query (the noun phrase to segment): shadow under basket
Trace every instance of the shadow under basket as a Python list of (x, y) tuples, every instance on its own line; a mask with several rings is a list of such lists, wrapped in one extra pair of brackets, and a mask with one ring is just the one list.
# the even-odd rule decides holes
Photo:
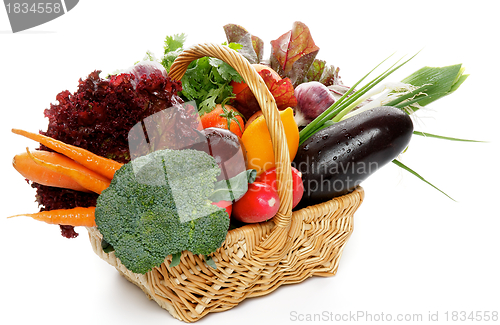
[(186, 252), (182, 255), (180, 264), (172, 268), (168, 267), (169, 258), (159, 267), (145, 274), (137, 274), (130, 271), (116, 258), (114, 252), (106, 253), (102, 250), (101, 243), (102, 236), (96, 228), (88, 228), (89, 235), (92, 247), (96, 254), (118, 270), (123, 276), (143, 290), (146, 294), (174, 317), (185, 322), (194, 322), (211, 312), (220, 312), (234, 307), (244, 299), (269, 294), (281, 285), (299, 283), (312, 276), (332, 276), (336, 274), (344, 247), (353, 230), (353, 216), (363, 199), (365, 191), (359, 186), (354, 192), (321, 204), (309, 207), (293, 212), (289, 236), (290, 245), (281, 260), (276, 261), (271, 257), (269, 261), (255, 254), (259, 245), (271, 232), (274, 226), (272, 221), (264, 223), (246, 225), (229, 231), (224, 244), (211, 256), (218, 266), (215, 270), (205, 263), (203, 257)]
[(270, 135), (275, 157), (280, 205), (278, 212), (270, 221), (247, 225), (229, 231), (223, 244), (218, 250), (210, 255), (216, 264), (216, 269), (207, 265), (203, 257), (186, 251), (182, 253), (179, 265), (170, 268), (171, 255), (167, 257), (164, 263), (145, 274), (136, 274), (127, 269), (113, 253), (104, 253), (101, 246), (102, 236), (97, 228), (87, 228), (93, 249), (97, 255), (117, 269), (123, 276), (143, 290), (146, 294), (174, 317), (185, 322), (195, 322), (211, 312), (221, 312), (232, 308), (245, 299), (269, 294), (281, 285), (299, 283), (312, 276), (332, 276), (336, 273), (344, 247), (353, 230), (353, 216), (363, 200), (364, 192), (360, 186), (350, 193), (323, 203), (292, 212), (292, 177), (290, 156), (284, 130), (275, 101), (261, 77), (243, 56), (226, 46), (215, 44), (201, 44), (192, 47), (181, 53), (172, 65), (168, 76), (175, 80), (181, 80), (190, 62), (201, 57), (208, 56), (220, 59), (232, 66), (243, 78), (259, 103)]

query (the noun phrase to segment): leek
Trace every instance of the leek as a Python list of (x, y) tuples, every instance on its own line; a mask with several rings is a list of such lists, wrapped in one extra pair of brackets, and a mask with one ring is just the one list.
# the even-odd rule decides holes
[[(397, 66), (393, 65), (383, 73), (369, 82), (359, 90), (353, 92), (353, 89), (359, 84), (371, 73), (385, 61), (385, 60), (357, 82), (353, 87), (331, 106), (302, 130), (300, 132), (300, 145), (316, 132), (322, 129), (327, 121), (338, 122), (346, 119), (369, 109), (381, 106), (394, 106), (405, 110), (408, 114), (412, 114), (421, 108), (435, 101), (456, 91), (469, 75), (464, 73), (464, 68), (459, 64), (443, 67), (423, 67), (397, 83), (386, 83), (374, 89), (374, 87), (395, 71), (412, 59), (416, 54), (411, 58)], [(373, 100), (368, 103), (355, 110), (354, 109), (370, 97)], [(383, 93), (378, 97), (372, 97)]]
[[(441, 67), (424, 67), (405, 78), (399, 83), (389, 83), (380, 88), (384, 90), (389, 90), (378, 98), (374, 98), (371, 102), (363, 106), (359, 109), (343, 116), (339, 115), (332, 120), (335, 122), (346, 119), (371, 108), (383, 106), (393, 106), (405, 110), (408, 114), (412, 114), (421, 108), (435, 101), (456, 91), (469, 75), (463, 74), (464, 70), (460, 63), (456, 65)], [(365, 99), (383, 92), (379, 89), (365, 95)]]
[(440, 192), (445, 195), (452, 200), (455, 201), (454, 199), (444, 192), (435, 186), (420, 175), (410, 168), (398, 160), (394, 159), (392, 162), (401, 168), (409, 172), (418, 178), (434, 188)]
[[(357, 91), (353, 91), (357, 86), (384, 62), (389, 58), (384, 60), (362, 78), (339, 99), (303, 129), (299, 132), (300, 138), (299, 144), (301, 145), (310, 137), (318, 131), (369, 109), (382, 106), (392, 106), (402, 109), (408, 114), (412, 114), (423, 107), (435, 101), (456, 91), (469, 75), (464, 73), (464, 68), (459, 64), (443, 67), (424, 67), (416, 71), (399, 82), (383, 84), (376, 88), (378, 84), (413, 58), (416, 54), (411, 58), (396, 66), (401, 59)], [(412, 174), (453, 200), (455, 200), (413, 170), (394, 158), (393, 163)], [(422, 132), (414, 131), (416, 135), (424, 136), (455, 141), (482, 142), (474, 140), (469, 140), (447, 137)], [(370, 97), (371, 102), (358, 107)]]
[(484, 142), (486, 141), (474, 140), (465, 139), (449, 137), (437, 135), (425, 132), (418, 131), (414, 131), (413, 134), (421, 136), (435, 138), (440, 139), (453, 141), (468, 142)]
[[(415, 98), (416, 100), (418, 97), (418, 106), (412, 106), (413, 110), (414, 111), (456, 91), (462, 83), (466, 80), (469, 75), (464, 74), (464, 68), (459, 64), (445, 67), (424, 67), (405, 78), (401, 81), (404, 83), (410, 84), (416, 87), (421, 87), (426, 86), (426, 91)], [(393, 102), (388, 102), (387, 106), (393, 106)]]
[(392, 55), (385, 59), (358, 81), (341, 97), (321, 114), (304, 128), (299, 132), (300, 138), (299, 145), (303, 144), (308, 138), (324, 127), (324, 124), (328, 121), (332, 120), (335, 116), (339, 115), (343, 116), (364, 101), (359, 98), (364, 95), (375, 86), (395, 71), (411, 60), (416, 54), (396, 67), (394, 67), (401, 59), (399, 60), (377, 77), (366, 84), (360, 90), (353, 92), (354, 89), (376, 69), (383, 63), (392, 56)]

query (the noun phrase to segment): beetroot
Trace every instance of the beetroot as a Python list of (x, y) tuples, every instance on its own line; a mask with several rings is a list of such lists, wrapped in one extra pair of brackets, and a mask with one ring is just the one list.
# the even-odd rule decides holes
[(192, 149), (205, 152), (214, 157), (218, 165), (221, 169), (221, 174), (217, 177), (217, 181), (224, 179), (229, 179), (238, 175), (246, 170), (246, 162), (245, 151), (242, 143), (239, 137), (229, 130), (215, 127), (211, 127), (202, 129), (200, 133), (205, 136), (205, 139), (201, 140), (188, 147)]
[[(99, 77), (100, 71), (94, 71), (84, 80), (80, 79), (77, 91), (72, 94), (68, 91), (63, 91), (56, 96), (58, 104), (51, 104), (49, 109), (44, 112), (49, 121), (47, 130), (39, 133), (88, 150), (96, 154), (124, 163), (130, 161), (130, 155), (127, 137), (130, 129), (136, 124), (150, 115), (183, 102), (177, 94), (182, 88), (180, 82), (171, 80), (161, 66), (152, 62), (141, 62), (127, 72), (111, 76), (105, 79)], [(97, 195), (32, 184), (37, 190), (37, 201), (43, 210), (70, 208), (77, 206), (95, 206)], [(67, 229), (62, 229), (64, 233), (71, 237), (76, 236)], [(51, 150), (43, 146), (39, 147), (44, 150)]]

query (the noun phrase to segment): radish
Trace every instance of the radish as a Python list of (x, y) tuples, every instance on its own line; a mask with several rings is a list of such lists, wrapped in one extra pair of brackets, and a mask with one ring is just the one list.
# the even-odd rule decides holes
[(271, 185), (260, 182), (254, 182), (248, 185), (248, 191), (238, 200), (233, 204), (232, 213), (232, 218), (245, 223), (257, 223), (271, 219), (277, 212), (280, 205), (280, 200), (277, 192)]
[[(291, 166), (292, 172), (293, 199), (292, 208), (294, 208), (299, 203), (302, 197), (304, 192), (304, 188), (302, 180), (302, 173), (295, 168)], [(262, 182), (271, 185), (273, 189), (277, 191), (276, 168), (272, 168), (259, 175), (256, 179), (257, 182)]]

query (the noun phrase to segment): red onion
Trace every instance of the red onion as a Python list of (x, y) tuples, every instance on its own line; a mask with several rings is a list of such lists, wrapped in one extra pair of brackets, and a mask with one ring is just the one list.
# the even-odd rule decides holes
[(308, 124), (318, 116), (335, 102), (335, 97), (327, 87), (321, 83), (316, 81), (312, 81), (310, 82), (302, 83), (295, 88), (294, 93), (298, 103), (295, 112), (295, 120), (298, 126), (304, 126)]

